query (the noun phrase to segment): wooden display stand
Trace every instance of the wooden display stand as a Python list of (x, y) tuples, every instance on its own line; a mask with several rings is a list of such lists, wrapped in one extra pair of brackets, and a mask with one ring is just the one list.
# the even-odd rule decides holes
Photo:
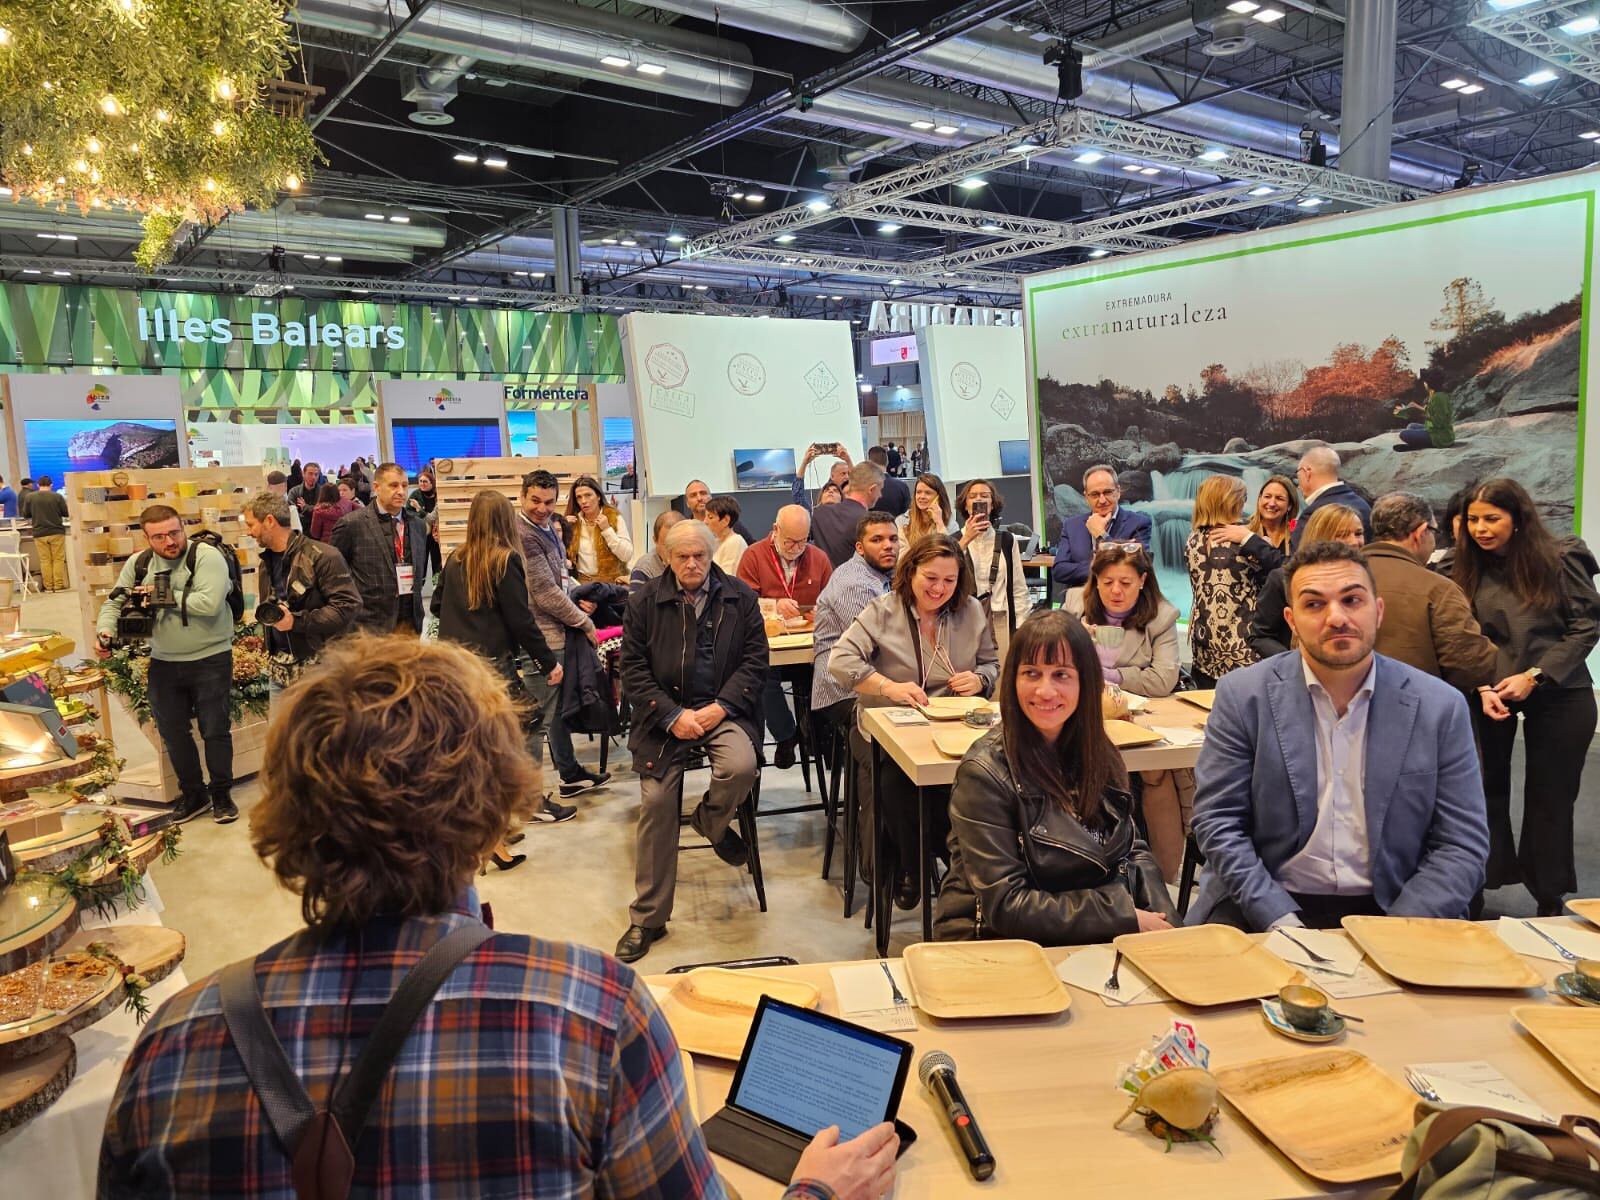
[[(140, 728), (156, 750), (155, 763), (123, 771), (113, 788), (117, 797), (147, 804), (172, 804), (179, 796), (176, 776), (162, 740), (153, 724), (141, 723)], [(236, 782), (262, 770), (268, 721), (264, 718), (250, 717), (243, 723), (232, 726), (233, 752), (233, 777)], [(204, 748), (197, 730), (190, 726), (203, 762)]]
[(499, 491), (515, 505), (520, 502), (522, 477), (526, 474), (539, 469), (550, 471), (558, 479), (558, 504), (565, 505), (573, 480), (584, 475), (598, 477), (599, 458), (593, 454), (527, 457), (437, 459), (434, 464), (437, 499), (437, 535), (442, 554), (446, 557), (464, 541), (469, 510), (474, 497), (483, 490)]
[(189, 535), (206, 528), (219, 533), (239, 554), (247, 612), (253, 607), (260, 550), (246, 533), (242, 513), (246, 500), (266, 487), (262, 468), (192, 468), (124, 469), (66, 473), (66, 484), (72, 529), (70, 559), (76, 572), (85, 646), (94, 645), (96, 620), (104, 600), (114, 586), (124, 562), (149, 547), (137, 519), (148, 505), (167, 504), (178, 512)]

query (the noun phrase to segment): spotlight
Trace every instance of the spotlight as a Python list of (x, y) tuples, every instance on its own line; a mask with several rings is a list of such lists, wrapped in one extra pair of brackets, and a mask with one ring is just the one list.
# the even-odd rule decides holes
[(1481, 165), (1472, 161), (1466, 161), (1463, 166), (1460, 176), (1454, 181), (1452, 186), (1454, 190), (1461, 190), (1471, 187), (1482, 171)]
[(1057, 66), (1058, 84), (1058, 99), (1064, 102), (1071, 103), (1079, 99), (1083, 92), (1083, 55), (1068, 43), (1055, 42), (1046, 47), (1043, 53), (1044, 64)]
[(1309, 124), (1304, 124), (1300, 132), (1301, 154), (1302, 160), (1316, 167), (1322, 167), (1326, 165), (1327, 150), (1321, 140), (1320, 133), (1312, 128)]

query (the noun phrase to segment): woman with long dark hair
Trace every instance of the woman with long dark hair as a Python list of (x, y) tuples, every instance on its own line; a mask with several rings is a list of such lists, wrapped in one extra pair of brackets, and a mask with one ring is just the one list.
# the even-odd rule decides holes
[[(1469, 598), (1483, 633), (1496, 645), (1498, 684), (1480, 687), (1477, 725), (1484, 762), (1484, 787), (1491, 841), (1485, 888), (1523, 883), (1534, 897), (1539, 916), (1560, 914), (1564, 895), (1576, 890), (1573, 838), (1574, 807), (1588, 748), (1597, 726), (1596, 703), (1586, 659), (1600, 637), (1600, 598), (1592, 581), (1598, 565), (1586, 545), (1576, 537), (1556, 538), (1548, 531), (1527, 491), (1513, 479), (1496, 478), (1479, 485), (1467, 504), (1452, 576)], [(1513, 834), (1510, 816), (1511, 760), (1520, 712), (1527, 745), (1520, 844)]]
[(1119, 934), (1168, 928), (1179, 922), (1158, 865), (1137, 832), (1122, 759), (1106, 734), (1102, 716), (1102, 675), (1094, 641), (1076, 618), (1061, 611), (1038, 614), (1017, 629), (1000, 677), (1001, 725), (980, 739), (961, 761), (951, 795), (950, 868), (937, 901), (934, 930), (938, 940), (1020, 938), (1048, 945), (1104, 943)]
[(634, 548), (626, 525), (618, 509), (606, 503), (602, 487), (594, 477), (582, 476), (572, 483), (566, 510), (569, 532), (568, 557), (572, 566), (574, 580), (580, 584), (595, 582), (626, 585)]
[(1011, 635), (1032, 609), (1027, 581), (1022, 568), (1021, 546), (1015, 536), (997, 525), (1005, 507), (1003, 498), (990, 481), (981, 478), (968, 481), (957, 491), (956, 510), (960, 526), (959, 541), (966, 552), (972, 567), (977, 598), (990, 613), (998, 658), (1004, 659)]
[(1258, 491), (1254, 511), (1248, 522), (1213, 527), (1208, 534), (1212, 544), (1230, 543), (1239, 547), (1240, 551), (1268, 570), (1282, 565), (1290, 553), (1290, 538), (1300, 506), (1295, 484), (1286, 475), (1270, 475)]
[(332, 483), (323, 483), (318, 489), (315, 505), (311, 514), (309, 534), (313, 539), (324, 542), (331, 542), (332, 530), (337, 523), (347, 512), (339, 503), (340, 495), (338, 487)]
[(911, 508), (895, 519), (901, 530), (900, 550), (902, 557), (914, 541), (932, 534), (942, 535), (954, 532), (952, 525), (952, 508), (947, 489), (938, 475), (925, 473), (918, 476), (913, 486)]
[[(439, 638), (468, 646), (495, 665), (513, 697), (527, 707), (528, 700), (516, 668), (516, 652), (526, 653), (554, 686), (560, 683), (563, 669), (533, 619), (529, 604), (525, 567), (510, 501), (498, 492), (484, 491), (475, 496), (470, 507), (464, 543), (445, 562), (432, 598), (431, 610), (439, 620)], [(563, 821), (576, 814), (576, 809), (545, 799), (537, 818), (547, 822)], [(505, 870), (517, 865), (525, 856), (511, 856), (502, 850), (496, 852), (496, 865)], [(541, 736), (536, 713), (528, 713), (528, 741)]]
[(437, 494), (434, 470), (431, 463), (418, 472), (417, 485), (408, 498), (408, 506), (422, 517), (426, 526), (429, 568), (435, 577), (440, 573), (442, 560), (441, 549), (437, 534)]

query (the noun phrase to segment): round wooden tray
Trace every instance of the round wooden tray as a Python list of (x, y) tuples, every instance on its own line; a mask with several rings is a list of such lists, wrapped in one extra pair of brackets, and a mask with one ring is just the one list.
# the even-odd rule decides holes
[(60, 870), (99, 845), (103, 839), (103, 829), (111, 819), (109, 814), (98, 812), (73, 812), (62, 815), (63, 830), (48, 836), (14, 844), (11, 848), (19, 866), (46, 873)]
[[(127, 855), (129, 865), (141, 874), (161, 855), (162, 849), (163, 832), (158, 832), (136, 840), (129, 844)], [(112, 865), (107, 863), (89, 877), (88, 882), (92, 884), (99, 883), (110, 877), (113, 871)]]
[(79, 930), (80, 918), (76, 903), (70, 896), (46, 883), (19, 882), (0, 894), (0, 974), (9, 974), (45, 957)]
[(26, 794), (29, 789), (43, 787), (88, 773), (94, 767), (95, 757), (91, 749), (70, 760), (60, 760), (35, 766), (0, 770), (0, 797), (12, 797)]
[(62, 1095), (75, 1075), (77, 1060), (76, 1048), (71, 1038), (64, 1038), (40, 1052), (0, 1069), (0, 1135), (45, 1111)]
[(70, 1040), (70, 1035), (95, 1023), (111, 1013), (123, 1002), (125, 991), (121, 972), (113, 964), (104, 985), (99, 992), (69, 1012), (41, 1019), (29, 1025), (0, 1032), (0, 1068), (4, 1068), (39, 1053), (63, 1040)]
[(104, 685), (104, 673), (95, 669), (84, 673), (68, 676), (66, 680), (55, 689), (65, 696), (95, 690)]
[(186, 937), (179, 931), (156, 925), (118, 925), (99, 929), (81, 930), (63, 946), (63, 953), (83, 950), (93, 943), (102, 943), (121, 961), (153, 984), (170, 975), (182, 962), (186, 953)]

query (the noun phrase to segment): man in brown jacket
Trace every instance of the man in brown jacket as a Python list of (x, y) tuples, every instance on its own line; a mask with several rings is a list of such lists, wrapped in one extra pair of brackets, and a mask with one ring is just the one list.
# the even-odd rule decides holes
[(1453, 581), (1424, 567), (1435, 546), (1436, 525), (1429, 503), (1413, 493), (1397, 492), (1382, 496), (1371, 509), (1373, 540), (1363, 552), (1385, 607), (1375, 646), (1377, 652), (1429, 673), (1470, 694), (1478, 685), (1493, 682), (1496, 653), (1494, 645), (1483, 634), (1465, 595)]

